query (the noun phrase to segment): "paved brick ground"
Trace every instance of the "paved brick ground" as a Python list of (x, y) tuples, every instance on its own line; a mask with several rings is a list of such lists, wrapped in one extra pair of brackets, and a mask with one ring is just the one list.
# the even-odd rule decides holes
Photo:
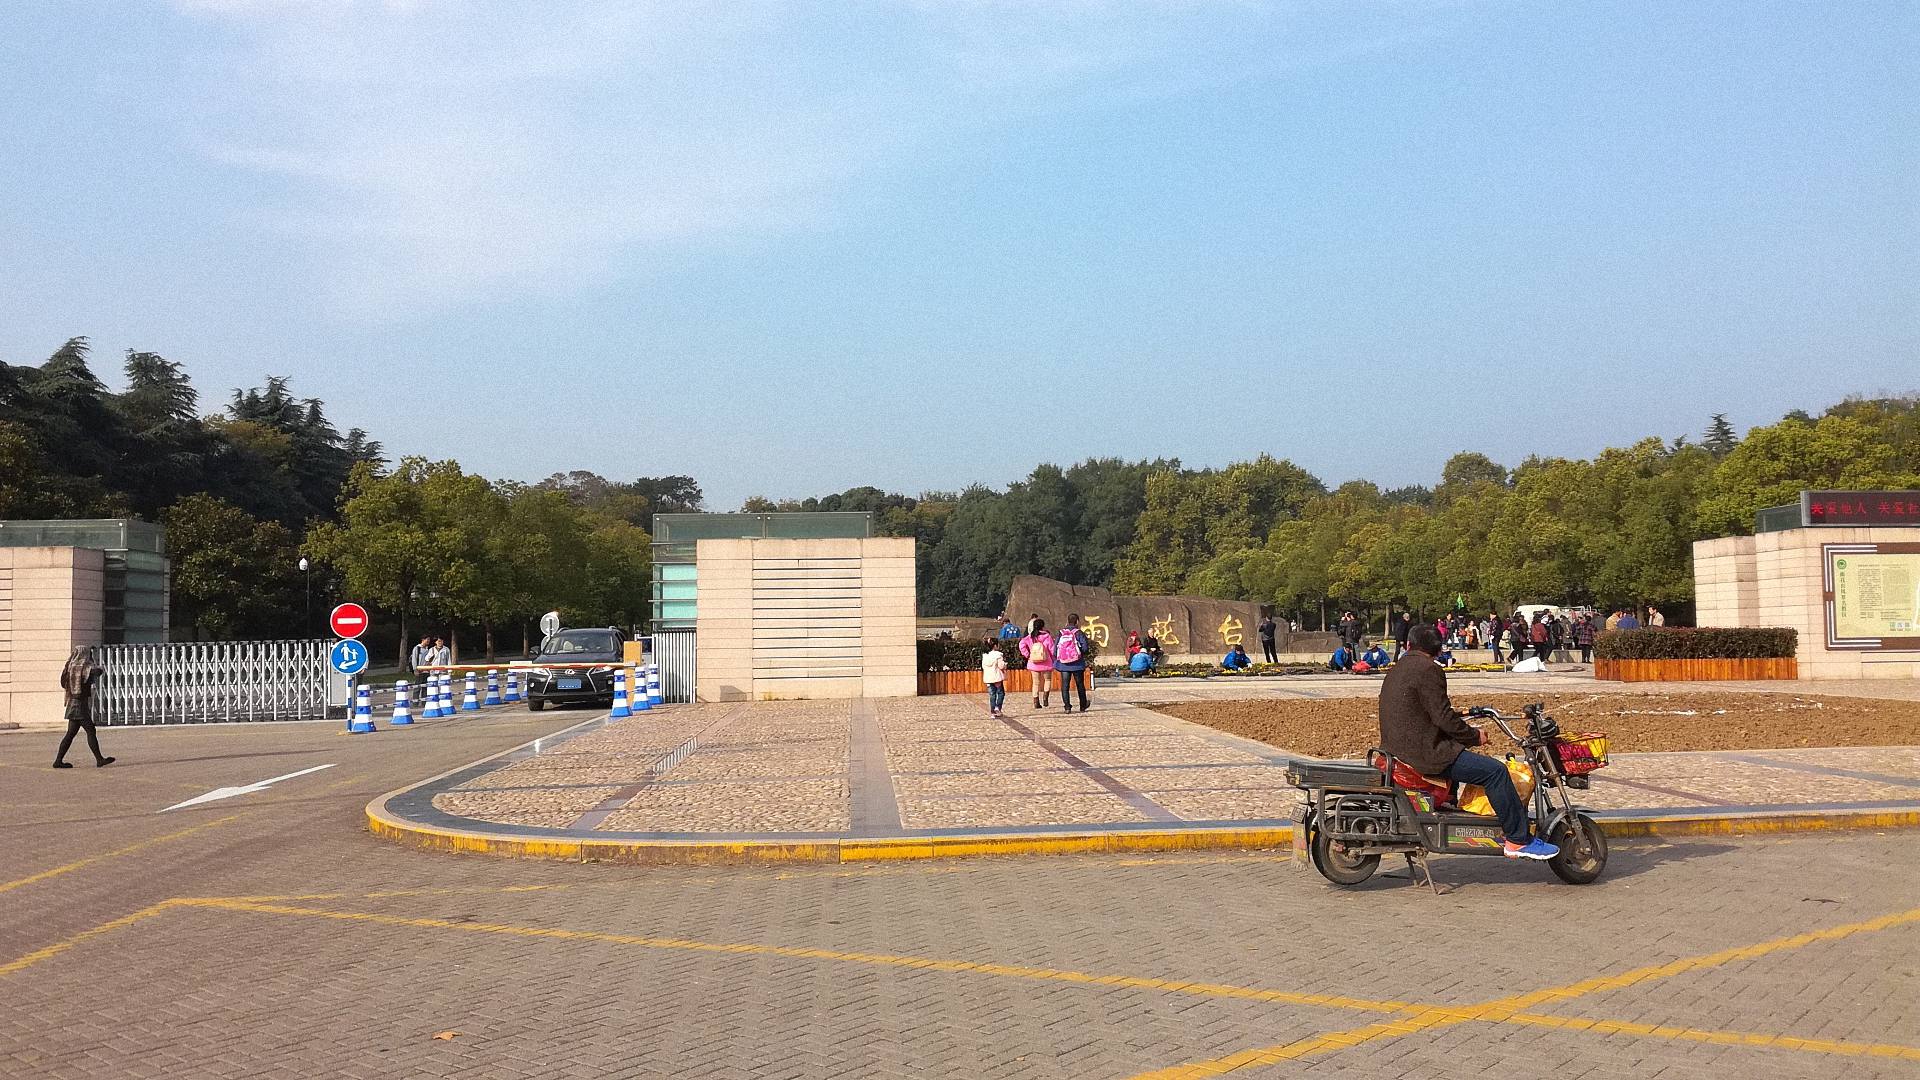
[[(428, 854), (368, 837), (360, 809), (372, 795), (521, 742), (579, 715), (503, 713), (351, 739), (314, 726), (108, 732), (120, 766), (52, 772), (46, 736), (0, 735), (0, 1077), (75, 1077), (1128, 1076), (1208, 1062), (1248, 1063), (1244, 1075), (1387, 1077), (1916, 1077), (1920, 1068), (1920, 876), (1907, 834), (1619, 846), (1606, 879), (1584, 890), (1558, 884), (1542, 868), (1460, 857), (1435, 861), (1452, 892), (1438, 898), (1392, 875), (1346, 893), (1271, 855), (982, 859), (900, 866), (694, 869), (561, 864)], [(253, 795), (164, 814), (155, 810), (197, 793), (331, 762), (335, 767)], [(1481, 1003), (1556, 986), (1570, 991), (1490, 1008)], [(1726, 1045), (1731, 1031), (1769, 1045)]]
[[(978, 695), (868, 701), (713, 704), (653, 711), (562, 743), (436, 794), (432, 805), (468, 829), (531, 826), (589, 836), (636, 835), (780, 838), (786, 836), (879, 837), (956, 830), (987, 832), (1050, 826), (1087, 828), (1277, 823), (1296, 811), (1301, 796), (1284, 781), (1285, 752), (1125, 703), (1103, 700), (1087, 713), (1035, 709), (1016, 696), (1003, 720), (988, 716)], [(1602, 811), (1724, 810), (1742, 806), (1920, 806), (1920, 748), (1850, 748), (1768, 752), (1619, 754), (1581, 801)]]

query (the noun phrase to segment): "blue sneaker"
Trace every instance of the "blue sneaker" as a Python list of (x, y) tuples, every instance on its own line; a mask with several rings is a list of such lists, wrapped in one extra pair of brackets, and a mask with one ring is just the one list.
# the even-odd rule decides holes
[(1536, 837), (1524, 845), (1518, 845), (1509, 840), (1503, 841), (1504, 854), (1508, 858), (1540, 860), (1550, 860), (1559, 854), (1559, 848)]

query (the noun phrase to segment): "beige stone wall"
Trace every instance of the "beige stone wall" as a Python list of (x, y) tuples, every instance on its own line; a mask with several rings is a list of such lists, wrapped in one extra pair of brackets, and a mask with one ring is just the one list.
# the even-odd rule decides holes
[(63, 547), (0, 548), (0, 724), (17, 724), (24, 727), (63, 726), (63, 701), (58, 681), (61, 668), (74, 646), (99, 644), (104, 638), (104, 554), (97, 550)]
[(1826, 648), (1823, 545), (1857, 543), (1910, 543), (1920, 541), (1920, 528), (1803, 528), (1694, 543), (1697, 620), (1702, 626), (1774, 626), (1794, 628), (1798, 633), (1798, 663), (1801, 679), (1920, 678), (1920, 651), (1831, 650)]
[(704, 701), (911, 696), (916, 691), (914, 541), (892, 538), (803, 540), (766, 538), (698, 541), (696, 549), (698, 619), (697, 697)]
[(1757, 571), (1753, 536), (1736, 536), (1696, 542), (1693, 546), (1696, 610), (1696, 623), (1701, 626), (1726, 627), (1758, 626)]

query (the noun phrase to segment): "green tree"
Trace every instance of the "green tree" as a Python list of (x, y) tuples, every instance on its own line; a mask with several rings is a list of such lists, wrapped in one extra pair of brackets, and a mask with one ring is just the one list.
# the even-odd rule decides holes
[(446, 614), (465, 614), (484, 558), (485, 525), (461, 517), (479, 501), (486, 481), (466, 475), (454, 461), (434, 462), (410, 456), (387, 474), (368, 461), (353, 466), (344, 489), (340, 521), (319, 524), (306, 535), (304, 552), (338, 571), (350, 593), (397, 616), (401, 642), (409, 640), (409, 620), (424, 602), (442, 603)]
[(1711, 418), (1701, 445), (1709, 452), (1716, 456), (1723, 456), (1733, 451), (1738, 443), (1738, 436), (1724, 413), (1714, 413)]
[(646, 531), (625, 521), (606, 519), (590, 520), (585, 537), (585, 559), (578, 582), (575, 603), (584, 623), (604, 623), (632, 628), (643, 622), (650, 605), (651, 587), (651, 538)]
[(237, 507), (204, 493), (187, 496), (161, 512), (160, 521), (167, 533), (173, 624), (190, 632), (193, 639), (278, 638), (302, 636), (284, 619), (298, 591), (297, 557), (291, 533), (278, 522), (257, 519)]
[(1912, 460), (1913, 448), (1891, 440), (1879, 424), (1845, 413), (1825, 416), (1811, 423), (1793, 419), (1750, 431), (1737, 448), (1720, 460), (1714, 471), (1710, 491), (1698, 508), (1699, 524), (1710, 536), (1750, 533), (1759, 510), (1794, 503), (1803, 489), (1902, 489), (1920, 485), (1920, 475), (1902, 460)]

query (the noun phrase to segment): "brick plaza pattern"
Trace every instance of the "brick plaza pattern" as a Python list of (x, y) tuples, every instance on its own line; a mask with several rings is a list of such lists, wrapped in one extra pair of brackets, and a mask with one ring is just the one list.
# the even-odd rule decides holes
[[(884, 837), (1054, 829), (1125, 829), (1281, 825), (1298, 809), (1302, 795), (1284, 781), (1287, 752), (1123, 703), (1103, 703), (1086, 713), (1034, 709), (1016, 694), (1004, 720), (988, 716), (979, 698), (961, 696), (874, 700), (705, 704), (654, 711), (555, 744), (538, 755), (503, 765), (433, 795), (432, 806), (465, 829), (529, 828), (578, 836), (757, 838)], [(1617, 754), (1578, 801), (1602, 812), (1899, 808), (1920, 806), (1920, 747), (1732, 752)]]
[[(1585, 889), (1561, 885), (1541, 868), (1487, 859), (1441, 859), (1451, 891), (1437, 898), (1393, 871), (1351, 892), (1265, 853), (995, 858), (872, 866), (640, 867), (423, 853), (368, 836), (362, 811), (368, 797), (545, 735), (569, 717), (502, 710), (362, 738), (319, 725), (112, 731), (115, 767), (53, 772), (44, 735), (0, 735), (0, 1077), (969, 1077), (1294, 1076), (1373, 1077), (1904, 1078), (1920, 1074), (1920, 879), (1907, 833), (1619, 844), (1606, 879)], [(335, 767), (266, 792), (164, 814), (158, 809), (206, 790), (325, 763)]]

